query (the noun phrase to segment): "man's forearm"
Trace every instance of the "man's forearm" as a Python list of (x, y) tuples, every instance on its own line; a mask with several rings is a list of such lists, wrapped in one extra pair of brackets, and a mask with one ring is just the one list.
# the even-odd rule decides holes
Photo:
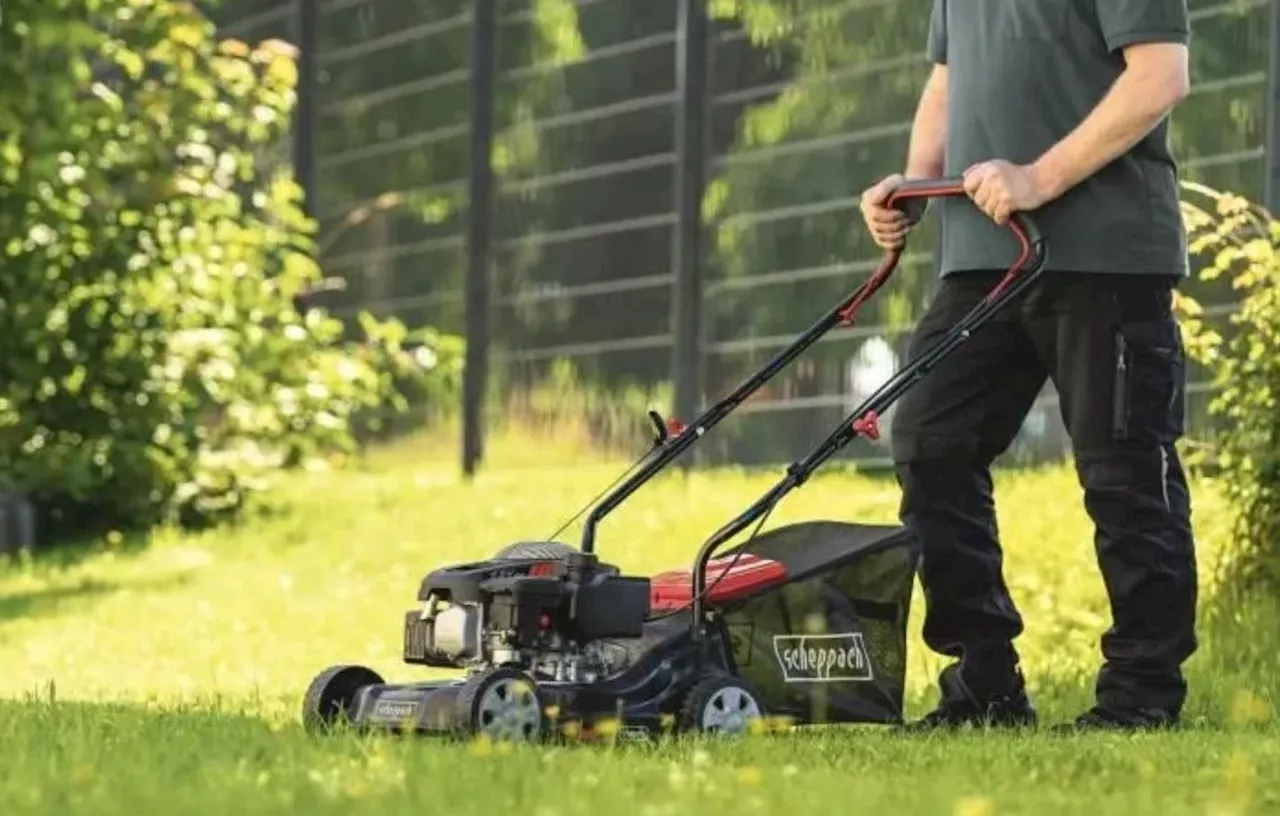
[(1154, 46), (1165, 50), (1160, 59), (1147, 59), (1139, 63), (1132, 61), (1091, 113), (1077, 128), (1033, 163), (1031, 169), (1040, 187), (1051, 200), (1059, 197), (1125, 153), (1147, 135), (1188, 92), (1185, 69), (1178, 67), (1177, 51), (1168, 46)]
[(947, 84), (947, 69), (943, 66), (935, 66), (922, 91), (913, 122), (904, 174), (905, 178), (937, 178), (943, 174), (945, 166), (945, 153), (948, 91)]

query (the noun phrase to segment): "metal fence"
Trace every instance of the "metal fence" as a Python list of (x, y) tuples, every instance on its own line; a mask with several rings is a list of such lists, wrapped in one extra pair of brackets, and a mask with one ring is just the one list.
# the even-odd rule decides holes
[[(347, 285), (333, 308), (348, 317), (361, 309), (468, 336), (464, 466), (471, 471), (481, 452), (482, 427), (518, 413), (555, 422), (557, 412), (578, 412), (601, 435), (620, 432), (642, 444), (648, 403), (666, 400), (685, 419), (737, 383), (862, 280), (879, 257), (857, 219), (857, 194), (867, 183), (900, 168), (917, 95), (927, 69), (924, 50), (930, 0), (224, 0), (214, 12), (226, 37), (290, 39), (303, 47), (295, 163), (321, 227), (322, 267)], [(1275, 205), (1280, 154), (1275, 148), (1277, 3), (1269, 0), (1189, 0), (1193, 21), (1193, 92), (1174, 118), (1174, 140), (1185, 177)], [(701, 460), (763, 465), (800, 456), (899, 364), (909, 330), (935, 283), (930, 233), (914, 239), (900, 272), (856, 328), (833, 332), (696, 449)], [(1026, 462), (1058, 457), (1068, 449), (1053, 390), (1048, 387), (1007, 458)], [(1188, 405), (1192, 433), (1206, 426), (1209, 386), (1195, 370)], [(1230, 290), (1192, 285), (1219, 321), (1231, 312)], [(844, 455), (866, 463), (883, 460), (884, 444), (859, 440)]]

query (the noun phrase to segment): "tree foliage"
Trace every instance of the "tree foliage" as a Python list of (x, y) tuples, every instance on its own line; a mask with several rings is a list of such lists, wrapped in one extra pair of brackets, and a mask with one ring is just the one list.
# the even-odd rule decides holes
[[(0, 479), (34, 498), (48, 528), (71, 530), (212, 519), (235, 512), (272, 471), (352, 446), (351, 418), (395, 396), (387, 370), (342, 346), (340, 323), (296, 304), (320, 278), (310, 253), (312, 226), (299, 209), (300, 193), (283, 166), (297, 70), (284, 44), (215, 43), (211, 26), (187, 3), (164, 0), (6, 0), (0, 27), (0, 232), (5, 238), (0, 299)], [(375, 342), (392, 345), (397, 337), (383, 333)]]

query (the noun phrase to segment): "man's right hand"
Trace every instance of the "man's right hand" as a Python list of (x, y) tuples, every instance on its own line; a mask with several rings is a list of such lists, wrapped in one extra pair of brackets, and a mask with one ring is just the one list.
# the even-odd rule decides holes
[(904, 245), (906, 236), (913, 225), (904, 213), (897, 208), (886, 206), (891, 193), (906, 179), (900, 174), (893, 174), (862, 193), (860, 208), (865, 222), (875, 242), (882, 248), (888, 250), (899, 249)]

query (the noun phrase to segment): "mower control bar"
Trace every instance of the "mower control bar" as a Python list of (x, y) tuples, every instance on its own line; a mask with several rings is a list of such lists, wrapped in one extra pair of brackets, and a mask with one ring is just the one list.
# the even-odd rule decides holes
[[(1032, 220), (1020, 213), (1010, 218), (1006, 224), (1018, 240), (1021, 250), (1019, 258), (989, 294), (936, 343), (885, 383), (851, 414), (809, 456), (789, 466), (784, 478), (747, 510), (708, 539), (699, 552), (693, 570), (692, 602), (694, 637), (701, 637), (707, 566), (716, 550), (771, 510), (785, 495), (805, 482), (812, 473), (859, 435), (874, 436), (878, 434), (878, 419), (913, 385), (1007, 304), (1027, 289), (1041, 274), (1047, 260), (1046, 242)], [(966, 195), (961, 179), (943, 179), (934, 181), (912, 181), (899, 186), (890, 197), (890, 203), (918, 220), (929, 198)], [(886, 255), (895, 265), (899, 250)]]
[[(967, 196), (962, 178), (946, 178), (942, 179), (911, 180), (900, 184), (890, 195), (889, 204), (904, 212), (912, 222), (921, 220), (930, 198), (957, 197)], [(1021, 213), (1014, 213), (1008, 225), (1025, 249), (1043, 245), (1043, 238), (1033, 221)]]

